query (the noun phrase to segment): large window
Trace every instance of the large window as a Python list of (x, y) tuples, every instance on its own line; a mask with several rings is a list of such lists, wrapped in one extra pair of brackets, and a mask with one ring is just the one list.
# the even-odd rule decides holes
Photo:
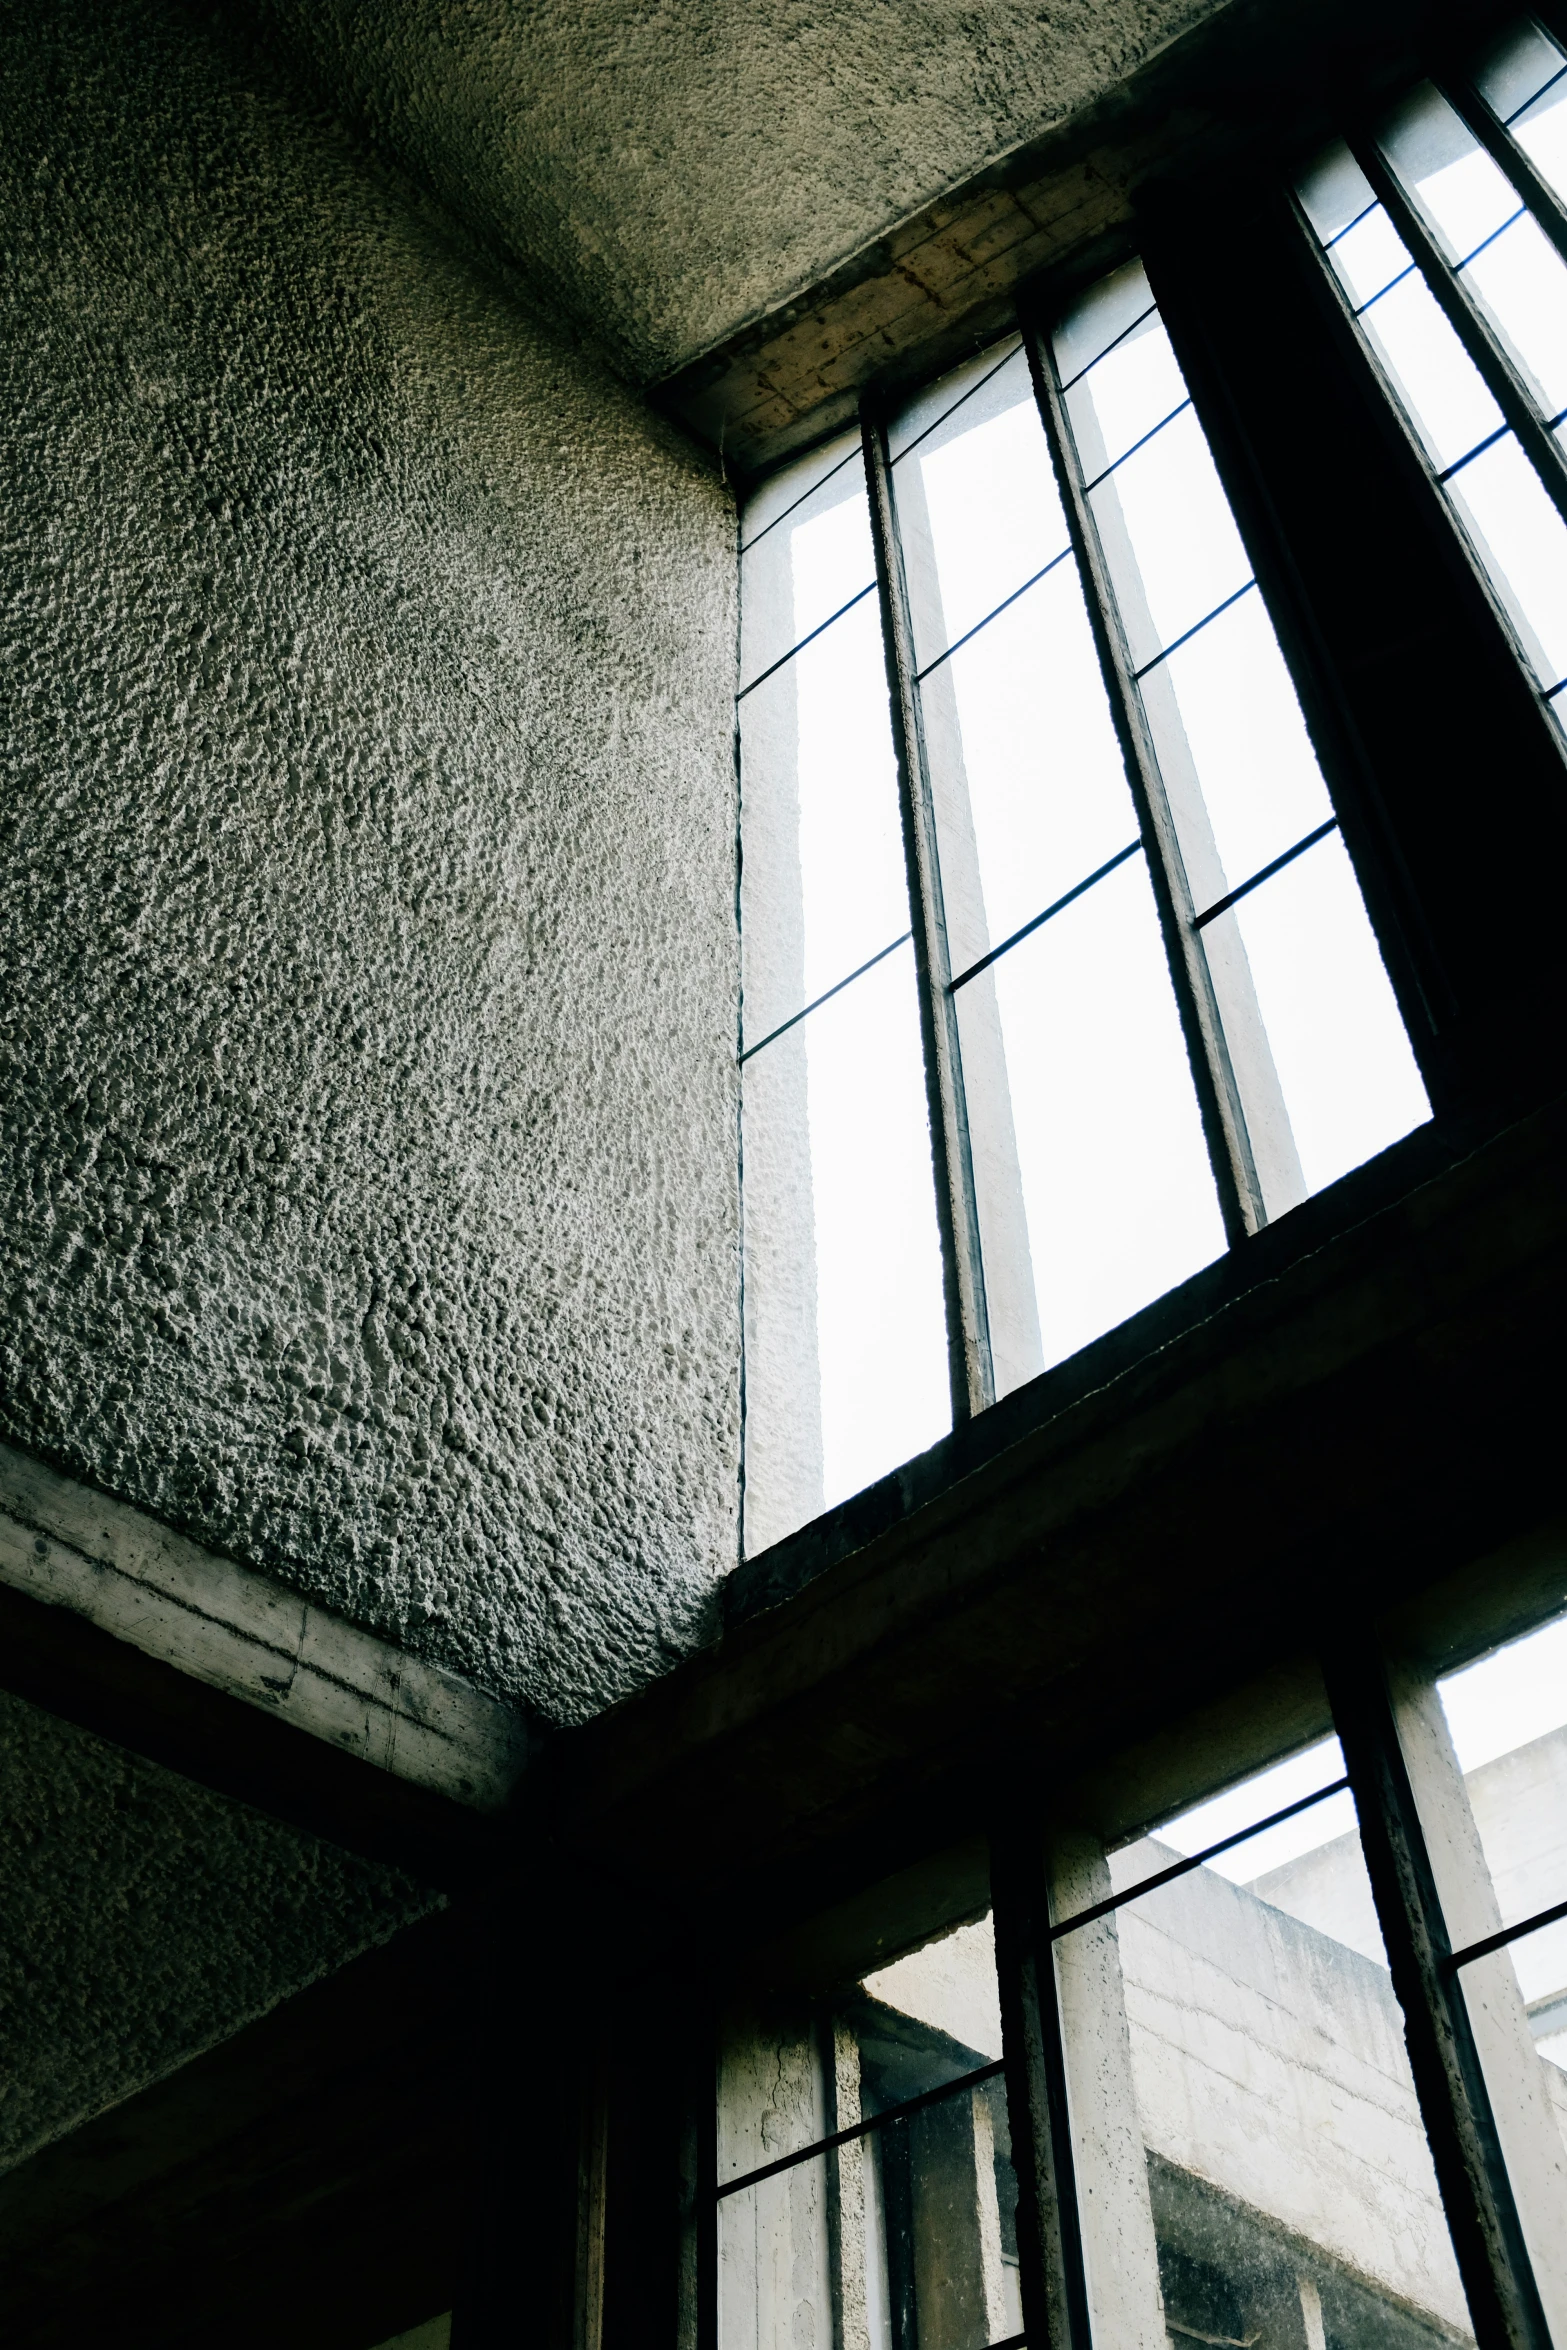
[[(1030, 1786), (992, 1847), (994, 1881), (961, 1853), (928, 1873), (942, 1900), (921, 1933), (903, 1889), (854, 1901), (866, 1970), (802, 1984), (765, 1959), (720, 2021), (707, 2321), (718, 2350), (994, 2350), (1047, 2339), (1054, 2350), (1439, 2350), (1475, 2342), (1567, 2346), (1567, 1615), (1477, 1657), (1468, 1586), (1456, 1634), (1438, 1601), (1380, 1630), (1352, 1630), (1324, 1670), (1303, 1656), (1093, 1765)], [(907, 1948), (888, 1963), (883, 1933), (895, 1921)]]
[(741, 693), (744, 1186), (746, 1241), (746, 1550), (762, 1549), (1101, 1335), (1426, 1120), (1430, 1103), (1326, 771), (1148, 277), (1134, 261), (1094, 286), (1040, 334), (1030, 328), (768, 483), (743, 518)]

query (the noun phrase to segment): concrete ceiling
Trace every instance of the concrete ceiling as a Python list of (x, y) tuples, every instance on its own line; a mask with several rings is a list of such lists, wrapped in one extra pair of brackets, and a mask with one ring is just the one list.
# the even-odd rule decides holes
[(1213, 0), (693, 0), (259, 0), (292, 49), (377, 142), (525, 273), (549, 306), (591, 334), (632, 381), (651, 382), (679, 368), (825, 275), (862, 246), (1008, 150), (1073, 116), (1219, 6)]

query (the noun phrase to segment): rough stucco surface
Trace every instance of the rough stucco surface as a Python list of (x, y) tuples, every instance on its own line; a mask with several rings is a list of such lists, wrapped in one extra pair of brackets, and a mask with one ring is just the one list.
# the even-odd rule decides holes
[(553, 1718), (584, 1716), (688, 1649), (735, 1546), (738, 1361), (733, 1045), (733, 516), (718, 485), (585, 354), (529, 318), (406, 187), (301, 108), (268, 60), (169, 0), (63, 0), (0, 33), (0, 416), (8, 489), (0, 524), (0, 890), (0, 1433)]
[(11, 1697), (0, 1698), (0, 2169), (166, 2074), (291, 1994), (427, 1912), (439, 1899), (400, 1876), (262, 1818)]
[(637, 381), (664, 374), (796, 293), (890, 227), (1012, 147), (1075, 115), (1217, 6), (1203, 0), (986, 0), (721, 0), (701, 8), (654, 0), (355, 0), (257, 0), (291, 43), (388, 146), (597, 336)]

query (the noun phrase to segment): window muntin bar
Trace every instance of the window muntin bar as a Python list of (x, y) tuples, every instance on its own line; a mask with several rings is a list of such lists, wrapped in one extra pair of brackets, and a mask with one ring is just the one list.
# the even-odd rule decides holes
[[(1367, 208), (1374, 191), (1345, 146), (1330, 150), (1298, 188), (1302, 207), (1381, 367), (1510, 622), (1526, 663), (1546, 696), (1567, 676), (1567, 525), (1423, 278), (1411, 266), (1393, 293), (1370, 310), (1363, 292), (1368, 278), (1379, 278), (1395, 252), (1408, 253), (1381, 207)], [(1543, 404), (1544, 393), (1519, 378), (1526, 394)], [(1345, 222), (1363, 214), (1360, 226), (1341, 235)]]

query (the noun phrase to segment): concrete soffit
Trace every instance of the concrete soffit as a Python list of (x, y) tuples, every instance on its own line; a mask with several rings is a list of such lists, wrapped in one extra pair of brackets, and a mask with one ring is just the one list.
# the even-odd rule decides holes
[(825, 274), (649, 388), (650, 400), (714, 453), (742, 491), (784, 461), (854, 422), (862, 394), (884, 400), (955, 365), (1011, 329), (1019, 304), (1048, 309), (1137, 250), (1140, 212), (1152, 191), (1216, 185), (1272, 187), (1356, 115), (1423, 75), (1449, 47), (1463, 47), (1508, 13), (1490, 0), (1453, 0), (1440, 12), (1401, 0), (1234, 0), (1152, 57), (1107, 97), (1000, 156)]
[(104, 1633), (365, 1763), (480, 1814), (494, 1816), (508, 1807), (528, 1759), (531, 1730), (519, 1709), (317, 1606), (261, 1573), (206, 1550), (132, 1507), (86, 1488), (10, 1447), (0, 1446), (0, 1582), (38, 1602), (85, 1619)]

